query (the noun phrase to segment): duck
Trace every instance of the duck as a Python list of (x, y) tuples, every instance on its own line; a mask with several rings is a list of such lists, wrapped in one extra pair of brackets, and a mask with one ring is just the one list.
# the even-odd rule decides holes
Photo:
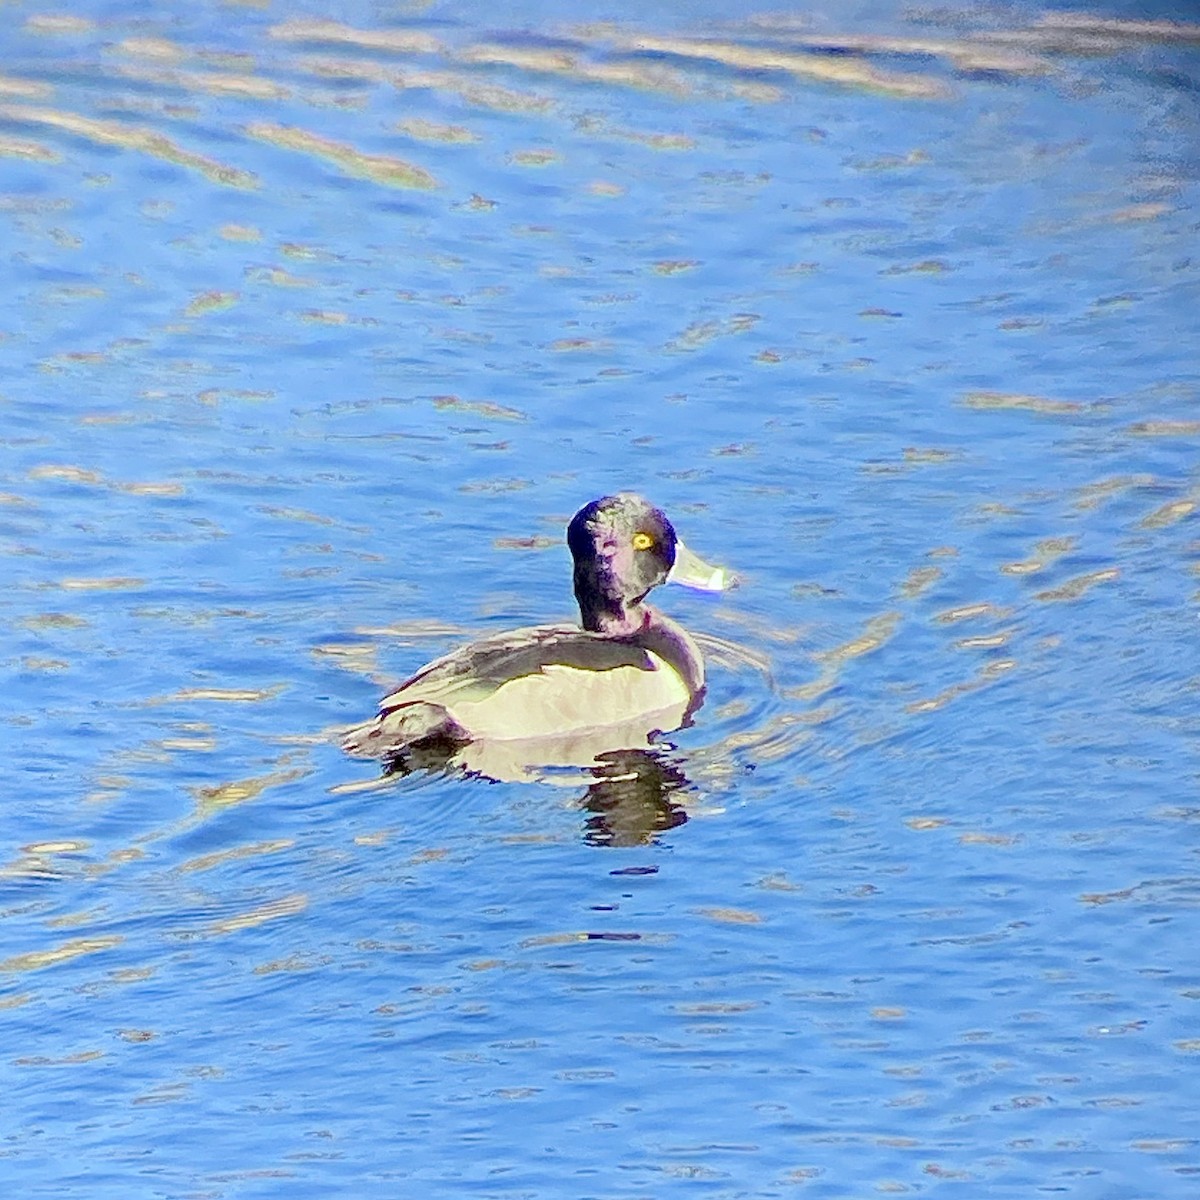
[(646, 602), (653, 588), (668, 582), (707, 592), (721, 592), (736, 582), (730, 571), (710, 565), (686, 547), (663, 511), (633, 492), (622, 492), (593, 500), (578, 510), (567, 525), (566, 540), (573, 562), (573, 584), (580, 622), (528, 627), (481, 638), (427, 664), (383, 698), (373, 719), (343, 732), (342, 747), (349, 755), (380, 760), (386, 773), (408, 773), (421, 767), (452, 766), (495, 780), (526, 780), (544, 767), (593, 765), (603, 754), (646, 747), (657, 736), (689, 724), (705, 697), (705, 667), (697, 642), (683, 626)]

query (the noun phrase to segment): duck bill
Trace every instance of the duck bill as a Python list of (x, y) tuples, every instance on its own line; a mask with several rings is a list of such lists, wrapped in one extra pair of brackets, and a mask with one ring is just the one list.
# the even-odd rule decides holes
[(723, 568), (712, 566), (688, 549), (681, 541), (677, 541), (674, 564), (666, 581), (701, 591), (714, 592), (724, 591), (734, 585), (735, 577), (731, 572)]

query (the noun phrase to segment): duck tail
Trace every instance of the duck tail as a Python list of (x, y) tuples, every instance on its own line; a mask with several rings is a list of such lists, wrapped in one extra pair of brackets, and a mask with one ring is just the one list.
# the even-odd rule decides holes
[(371, 721), (351, 728), (343, 734), (341, 743), (344, 751), (352, 756), (382, 759), (392, 759), (412, 747), (431, 743), (452, 744), (469, 741), (469, 737), (444, 707), (426, 702), (413, 702), (382, 711)]

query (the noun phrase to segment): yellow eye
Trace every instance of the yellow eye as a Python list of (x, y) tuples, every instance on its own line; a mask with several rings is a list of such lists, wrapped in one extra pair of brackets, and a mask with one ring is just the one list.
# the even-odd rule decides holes
[(632, 545), (635, 550), (642, 551), (646, 550), (652, 547), (654, 543), (653, 537), (647, 533), (643, 532), (636, 532), (632, 538)]

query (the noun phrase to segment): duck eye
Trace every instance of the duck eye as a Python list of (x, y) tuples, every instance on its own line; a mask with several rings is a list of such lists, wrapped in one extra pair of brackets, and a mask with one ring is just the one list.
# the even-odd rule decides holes
[(647, 533), (643, 532), (636, 532), (632, 538), (632, 545), (635, 550), (639, 551), (643, 551), (652, 547), (654, 543), (653, 537)]

